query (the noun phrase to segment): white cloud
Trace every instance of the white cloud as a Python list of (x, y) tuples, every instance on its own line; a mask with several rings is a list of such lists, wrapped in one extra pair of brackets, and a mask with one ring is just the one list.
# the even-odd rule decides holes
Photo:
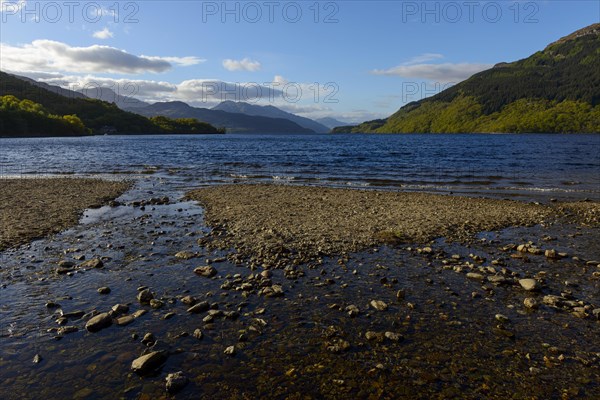
[(110, 31), (108, 27), (105, 27), (103, 30), (94, 32), (93, 35), (94, 38), (101, 39), (107, 39), (112, 38), (114, 37), (114, 33)]
[(438, 63), (440, 64), (426, 63), (429, 61), (443, 59), (444, 55), (433, 53), (427, 53), (414, 57), (408, 61), (392, 68), (382, 70), (378, 69), (371, 71), (371, 74), (389, 76), (399, 76), (405, 78), (410, 78), (428, 80), (443, 83), (457, 83), (470, 77), (474, 74), (490, 68), (494, 65), (490, 64), (470, 63)]
[(435, 53), (426, 53), (419, 55), (412, 58), (403, 65), (410, 65), (419, 64), (439, 59), (443, 59), (445, 57), (441, 54)]
[(164, 72), (171, 69), (174, 65), (185, 66), (194, 65), (205, 61), (196, 57), (154, 57), (134, 55), (113, 47), (96, 45), (85, 47), (73, 47), (61, 42), (46, 40), (37, 40), (19, 47), (0, 43), (0, 52), (3, 56), (0, 60), (0, 69), (19, 71), (92, 73), (113, 73), (134, 74), (151, 72), (156, 73)]
[(252, 60), (248, 58), (243, 58), (245, 59), (239, 60), (227, 59), (223, 60), (222, 64), (224, 68), (230, 71), (246, 71), (255, 72), (261, 69), (261, 63), (257, 61)]
[[(103, 77), (99, 77), (92, 74), (80, 75), (41, 71), (37, 72), (24, 72), (12, 70), (5, 70), (7, 72), (28, 77), (48, 84), (62, 87), (66, 89), (87, 92), (91, 97), (102, 88), (107, 88), (122, 96), (133, 97), (149, 103), (175, 101), (183, 101), (195, 107), (209, 108), (227, 100), (248, 102), (259, 105), (272, 105), (289, 112), (311, 118), (334, 116), (334, 108), (338, 105), (325, 102), (325, 95), (332, 92), (320, 85), (320, 98), (315, 101), (315, 88), (314, 84), (289, 81), (281, 76), (275, 76), (272, 82), (234, 82), (217, 79), (191, 79), (176, 83), (152, 80)], [(345, 115), (343, 119), (350, 121), (368, 120), (371, 115), (366, 116), (362, 113), (353, 112)], [(298, 87), (301, 91), (297, 102), (289, 99), (295, 100)]]

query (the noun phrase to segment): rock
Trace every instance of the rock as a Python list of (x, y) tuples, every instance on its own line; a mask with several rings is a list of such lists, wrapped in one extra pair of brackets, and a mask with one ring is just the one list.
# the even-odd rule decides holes
[(396, 298), (399, 300), (403, 300), (404, 299), (406, 295), (406, 291), (403, 289), (399, 289), (396, 294)]
[(539, 306), (538, 301), (534, 298), (529, 297), (524, 299), (524, 306), (530, 309), (537, 309)]
[(161, 301), (156, 299), (152, 299), (149, 301), (149, 305), (154, 309), (159, 309), (163, 307), (164, 305), (165, 304)]
[(233, 320), (238, 319), (240, 315), (239, 312), (235, 311), (225, 311), (224, 313), (223, 311), (223, 315), (226, 319)]
[(487, 279), (489, 282), (496, 285), (500, 285), (509, 283), (509, 281), (504, 277), (500, 275), (495, 275), (491, 276), (488, 276)]
[(586, 311), (585, 307), (574, 307), (572, 311), (572, 315), (577, 316), (575, 317), (581, 318), (583, 319), (588, 317), (588, 315), (586, 312)]
[(182, 303), (189, 306), (192, 306), (198, 302), (198, 301), (195, 297), (191, 296), (188, 295), (188, 296), (183, 297), (181, 300)]
[(208, 302), (207, 301), (203, 301), (203, 302), (198, 303), (191, 307), (187, 309), (187, 312), (197, 314), (209, 310), (210, 306)]
[(558, 307), (562, 302), (563, 298), (559, 296), (555, 295), (547, 295), (543, 297), (543, 303), (550, 306), (554, 307)]
[(272, 277), (272, 275), (271, 271), (267, 270), (265, 270), (261, 272), (260, 275), (262, 278), (268, 279)]
[(177, 315), (176, 314), (175, 312), (170, 312), (168, 313), (163, 316), (163, 320), (167, 320), (172, 318)]
[(150, 302), (154, 297), (152, 293), (149, 289), (145, 289), (141, 291), (140, 291), (137, 296), (138, 301), (142, 304), (149, 304)]
[(387, 310), (388, 306), (386, 303), (380, 300), (372, 300), (370, 303), (371, 307), (372, 307), (379, 311), (383, 311)]
[(535, 255), (539, 255), (543, 254), (543, 251), (540, 249), (534, 246), (532, 246), (527, 249), (528, 254), (529, 253)]
[(113, 315), (117, 316), (122, 314), (126, 314), (129, 310), (129, 308), (127, 305), (119, 304), (115, 304), (111, 309), (113, 313)]
[(197, 257), (197, 254), (189, 251), (181, 251), (175, 254), (176, 259), (177, 258), (179, 259), (188, 260)]
[(74, 271), (72, 268), (68, 268), (60, 267), (55, 270), (56, 274), (60, 275), (64, 275), (70, 273)]
[(527, 278), (525, 279), (521, 279), (520, 278), (519, 283), (524, 290), (529, 291), (534, 291), (539, 289), (538, 283), (535, 279)]
[(148, 312), (145, 310), (136, 310), (132, 315), (133, 318), (138, 318), (142, 316)]
[(589, 266), (598, 266), (596, 267), (600, 268), (600, 261), (592, 260), (590, 260), (586, 262), (586, 265)]
[(43, 359), (41, 355), (37, 354), (36, 354), (33, 359), (32, 361), (35, 365), (36, 364), (40, 363)]
[(47, 301), (49, 302), (46, 302), (45, 306), (48, 308), (56, 308), (60, 307), (60, 304), (57, 303), (52, 301)]
[(261, 294), (268, 298), (279, 297), (283, 296), (284, 292), (282, 286), (278, 285), (271, 285), (273, 286), (263, 288), (259, 293), (259, 295)]
[(85, 311), (81, 310), (76, 310), (78, 311), (73, 311), (66, 313), (62, 312), (62, 314), (61, 316), (68, 319), (75, 320), (82, 318), (85, 314)]
[(182, 370), (177, 372), (168, 374), (166, 378), (166, 391), (170, 394), (174, 394), (178, 392), (185, 387), (188, 383), (188, 378), (184, 376)]
[(116, 324), (120, 326), (125, 326), (131, 324), (135, 319), (134, 317), (130, 315), (127, 315), (117, 318), (115, 321)]
[(383, 339), (383, 335), (379, 333), (372, 331), (367, 331), (365, 334), (365, 338), (370, 341), (380, 341)]
[(352, 317), (356, 317), (359, 313), (360, 312), (359, 308), (355, 305), (348, 305), (345, 310), (348, 314), (348, 316)]
[(142, 343), (146, 345), (152, 344), (157, 341), (156, 340), (155, 336), (151, 333), (146, 333), (141, 341)]
[(104, 265), (102, 261), (98, 258), (94, 258), (90, 260), (85, 262), (84, 262), (79, 265), (79, 268), (84, 269), (102, 268)]
[(112, 324), (112, 319), (109, 313), (102, 313), (92, 318), (86, 323), (85, 328), (90, 332), (96, 332), (109, 326)]
[(511, 339), (515, 339), (515, 334), (512, 332), (508, 330), (504, 329), (500, 327), (495, 327), (493, 330), (493, 332), (497, 335), (506, 337)]
[(599, 308), (592, 310), (592, 314), (596, 320), (600, 320), (600, 308)]
[(342, 339), (335, 339), (331, 342), (327, 343), (327, 350), (332, 353), (337, 354), (341, 353), (349, 349), (350, 347), (350, 343)]
[(503, 323), (509, 321), (509, 318), (502, 314), (496, 314), (495, 317), (496, 320)]
[(138, 374), (143, 375), (153, 371), (160, 367), (166, 360), (166, 356), (163, 352), (157, 351), (146, 354), (136, 359), (132, 362), (131, 369)]
[(403, 338), (404, 337), (400, 334), (393, 332), (388, 331), (384, 334), (387, 339), (394, 341), (401, 341)]
[(109, 294), (111, 291), (112, 290), (108, 287), (101, 287), (97, 289), (97, 292), (100, 294)]
[(549, 259), (556, 259), (560, 258), (556, 250), (552, 249), (550, 249), (545, 251), (545, 257)]
[(57, 330), (57, 334), (60, 336), (67, 335), (65, 334), (73, 333), (78, 331), (78, 327), (76, 326), (63, 326)]
[(466, 277), (470, 279), (479, 280), (483, 280), (484, 278), (484, 276), (483, 275), (479, 273), (470, 272), (466, 274)]
[(236, 351), (235, 346), (229, 346), (224, 350), (224, 354), (227, 355), (231, 356), (235, 355)]
[(67, 269), (71, 269), (75, 267), (75, 263), (71, 262), (73, 261), (62, 260), (58, 262), (58, 267)]
[(203, 332), (199, 329), (195, 329), (195, 331), (193, 333), (193, 337), (199, 340), (201, 340), (203, 337)]
[(202, 267), (198, 267), (194, 269), (194, 273), (198, 274), (198, 275), (210, 278), (211, 277), (215, 276), (217, 274), (217, 270), (214, 267), (210, 266), (204, 266)]

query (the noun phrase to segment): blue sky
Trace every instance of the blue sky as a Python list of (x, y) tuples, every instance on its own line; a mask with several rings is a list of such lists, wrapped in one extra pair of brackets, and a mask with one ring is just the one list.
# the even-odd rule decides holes
[(89, 88), (104, 85), (150, 102), (181, 100), (197, 106), (209, 107), (223, 100), (245, 100), (259, 104), (270, 104), (312, 118), (330, 116), (353, 122), (388, 116), (405, 103), (434, 93), (498, 62), (518, 60), (544, 48), (547, 44), (580, 28), (600, 21), (600, 1), (255, 1), (61, 1), (1, 0), (0, 69), (73, 88)]

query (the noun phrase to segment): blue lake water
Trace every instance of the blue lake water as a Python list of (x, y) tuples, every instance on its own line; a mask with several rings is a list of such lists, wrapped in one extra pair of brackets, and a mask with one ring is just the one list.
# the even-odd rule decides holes
[(0, 173), (1, 177), (72, 174), (117, 176), (121, 175), (150, 174), (165, 181), (188, 186), (198, 186), (215, 183), (265, 181), (323, 185), (469, 193), (499, 196), (578, 198), (600, 199), (600, 135), (503, 135), (446, 135), (224, 135), (164, 136), (109, 136), (78, 138), (0, 139)]

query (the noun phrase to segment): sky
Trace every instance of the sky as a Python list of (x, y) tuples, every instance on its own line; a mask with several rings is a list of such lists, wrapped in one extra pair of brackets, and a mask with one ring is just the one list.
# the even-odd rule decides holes
[(133, 1), (60, 1), (0, 0), (0, 69), (71, 89), (94, 90), (107, 86), (122, 95), (131, 95), (147, 102), (182, 101), (198, 107), (211, 107), (224, 100), (243, 101), (260, 105), (272, 105), (309, 118), (331, 117), (353, 123), (389, 116), (405, 104), (431, 95), (499, 62), (515, 61), (529, 56), (552, 42), (581, 28), (600, 21), (600, 1), (549, 0), (545, 1), (351, 1), (179, 1), (155, 0)]

